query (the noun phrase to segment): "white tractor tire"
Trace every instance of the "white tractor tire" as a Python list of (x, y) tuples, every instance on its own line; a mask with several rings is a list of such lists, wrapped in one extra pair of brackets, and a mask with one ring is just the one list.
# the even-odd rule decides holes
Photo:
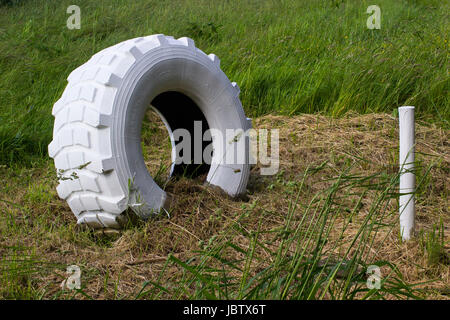
[[(124, 41), (97, 53), (88, 61), (69, 74), (67, 86), (59, 100), (54, 104), (52, 112), (55, 118), (52, 142), (48, 146), (49, 155), (53, 158), (59, 179), (57, 190), (59, 197), (67, 201), (78, 222), (93, 228), (120, 228), (123, 222), (121, 214), (129, 207), (144, 219), (165, 208), (167, 195), (153, 180), (145, 165), (141, 147), (141, 127), (145, 112), (154, 98), (163, 92), (178, 92), (192, 99), (203, 114), (210, 128), (218, 129), (225, 134), (226, 129), (241, 129), (245, 131), (251, 128), (251, 122), (245, 116), (239, 97), (239, 87), (231, 82), (221, 70), (219, 59), (213, 54), (207, 55), (195, 47), (194, 41), (188, 38), (175, 39), (165, 35), (152, 35)], [(233, 197), (245, 193), (250, 169), (247, 155), (245, 163), (227, 164), (213, 154), (216, 161), (211, 164), (206, 181), (219, 187)], [(248, 154), (248, 144), (240, 151)], [(216, 143), (213, 137), (212, 142), (214, 151)]]

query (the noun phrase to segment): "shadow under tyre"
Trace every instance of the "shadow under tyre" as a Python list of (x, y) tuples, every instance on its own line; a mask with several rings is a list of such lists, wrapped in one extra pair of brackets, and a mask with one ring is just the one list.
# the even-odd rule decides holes
[[(151, 104), (164, 121), (169, 132), (183, 128), (191, 133), (196, 129), (191, 125), (195, 120), (203, 123), (202, 135), (205, 128), (214, 129), (226, 137), (226, 130), (239, 130), (246, 131), (251, 128), (251, 122), (245, 116), (239, 97), (239, 87), (231, 82), (221, 70), (219, 59), (213, 54), (207, 55), (195, 47), (193, 40), (186, 38), (175, 39), (165, 35), (153, 35), (125, 41), (97, 53), (87, 62), (73, 71), (68, 78), (68, 84), (61, 97), (54, 105), (51, 113), (55, 116), (53, 139), (48, 148), (49, 154), (54, 160), (59, 179), (57, 190), (59, 196), (67, 201), (79, 224), (85, 224), (93, 228), (121, 228), (121, 214), (129, 207), (141, 217), (145, 218), (164, 209), (168, 195), (156, 184), (146, 168), (141, 146), (141, 127), (145, 112)], [(237, 153), (245, 156), (245, 161), (225, 162), (226, 154), (231, 142), (223, 138), (212, 137), (212, 162), (207, 168), (207, 182), (220, 188), (232, 197), (245, 193), (250, 169), (248, 158), (248, 138), (245, 134), (236, 138), (243, 139), (244, 143), (239, 143)], [(173, 160), (177, 159), (176, 147), (172, 145)], [(172, 171), (176, 173), (181, 166), (175, 165)], [(200, 144), (200, 152), (205, 151), (205, 144)]]

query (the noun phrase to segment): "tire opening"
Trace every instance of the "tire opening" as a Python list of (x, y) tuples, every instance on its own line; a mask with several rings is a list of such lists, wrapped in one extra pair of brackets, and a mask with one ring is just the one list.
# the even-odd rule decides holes
[[(209, 173), (210, 165), (203, 160), (203, 151), (212, 141), (203, 141), (203, 135), (209, 128), (207, 121), (201, 110), (192, 99), (179, 92), (173, 91), (168, 91), (160, 94), (153, 99), (150, 106), (146, 112), (142, 126), (141, 137), (141, 143), (145, 162), (148, 170), (156, 183), (163, 189), (170, 178), (185, 177), (193, 179)], [(172, 133), (178, 129), (186, 129), (189, 133), (191, 142), (190, 154), (184, 155), (184, 150), (179, 148), (182, 142), (183, 138), (178, 141), (174, 141)], [(195, 145), (194, 138), (201, 147), (201, 163), (197, 160), (194, 164)], [(201, 135), (195, 135), (195, 122), (201, 121)], [(177, 158), (188, 159), (187, 163), (175, 163)]]
[(155, 182), (163, 189), (167, 183), (171, 176), (172, 160), (171, 154), (172, 150), (172, 144), (169, 133), (165, 125), (163, 120), (154, 108), (150, 106), (145, 113), (141, 131), (141, 146), (146, 167)]

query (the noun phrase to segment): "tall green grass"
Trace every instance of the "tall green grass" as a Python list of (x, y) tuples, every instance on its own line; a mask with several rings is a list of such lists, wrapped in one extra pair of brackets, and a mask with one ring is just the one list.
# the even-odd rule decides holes
[(69, 72), (86, 61), (99, 50), (130, 38), (156, 33), (192, 37), (199, 48), (209, 53), (213, 52), (221, 58), (223, 70), (232, 81), (236, 81), (241, 86), (241, 99), (248, 115), (253, 117), (272, 112), (286, 114), (321, 112), (338, 117), (350, 109), (359, 112), (389, 112), (401, 105), (416, 105), (419, 117), (447, 125), (450, 118), (448, 63), (449, 43), (449, 0), (380, 0), (375, 3), (381, 7), (381, 30), (367, 30), (366, 23), (368, 16), (366, 10), (372, 1), (286, 0), (209, 1), (204, 0), (170, 1), (127, 1), (123, 0), (77, 1), (81, 9), (81, 30), (66, 29), (66, 8), (73, 2), (24, 0), (20, 1), (1, 1), (0, 6), (0, 163), (19, 161), (29, 162), (30, 156), (46, 157), (46, 148), (51, 139), (53, 122), (51, 111), (52, 105), (61, 95)]

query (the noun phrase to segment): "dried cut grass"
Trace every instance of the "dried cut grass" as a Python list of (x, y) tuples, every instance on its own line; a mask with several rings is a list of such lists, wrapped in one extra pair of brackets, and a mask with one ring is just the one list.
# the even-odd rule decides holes
[[(0, 175), (10, 182), (7, 192), (2, 189), (0, 206), (6, 214), (1, 216), (0, 227), (3, 235), (0, 241), (0, 253), (3, 258), (9, 257), (21, 247), (23, 255), (52, 264), (45, 271), (27, 274), (21, 277), (11, 274), (8, 281), (17, 282), (12, 287), (29, 288), (33, 299), (40, 292), (44, 298), (69, 297), (73, 293), (61, 292), (59, 285), (66, 275), (64, 266), (76, 264), (81, 267), (83, 292), (94, 299), (131, 298), (135, 296), (145, 281), (162, 282), (172, 287), (183, 278), (181, 267), (166, 262), (169, 254), (183, 261), (195, 259), (197, 251), (206, 248), (220, 237), (230, 237), (233, 244), (249, 249), (251, 238), (242, 234), (260, 231), (259, 239), (269, 250), (261, 251), (249, 267), (254, 275), (276, 259), (269, 251), (276, 251), (283, 238), (283, 226), (299, 184), (308, 168), (321, 168), (313, 175), (305, 178), (300, 198), (292, 217), (294, 223), (302, 218), (303, 209), (313, 197), (331, 185), (329, 178), (337, 176), (345, 166), (351, 165), (351, 173), (367, 176), (377, 172), (394, 173), (398, 171), (398, 144), (397, 119), (385, 114), (358, 115), (349, 114), (342, 118), (336, 119), (318, 115), (304, 115), (293, 117), (270, 115), (253, 120), (254, 128), (280, 129), (280, 172), (274, 176), (259, 176), (259, 165), (253, 168), (248, 188), (247, 201), (230, 199), (217, 190), (203, 186), (201, 180), (182, 179), (168, 183), (166, 190), (175, 195), (175, 202), (167, 217), (163, 215), (149, 221), (134, 223), (118, 235), (110, 237), (92, 235), (88, 232), (74, 230), (75, 221), (67, 205), (57, 198), (54, 188), (56, 183), (52, 177), (53, 167), (50, 163), (43, 169), (21, 169), (1, 168)], [(441, 221), (444, 227), (445, 250), (448, 256), (449, 230), (448, 192), (450, 180), (449, 171), (449, 130), (418, 122), (416, 128), (418, 171), (419, 182), (427, 165), (433, 164), (423, 186), (419, 187), (416, 201), (418, 238), (403, 244), (396, 233), (398, 225), (395, 213), (398, 209), (396, 201), (390, 201), (386, 211), (392, 213), (385, 219), (395, 227), (380, 230), (373, 239), (373, 244), (366, 254), (375, 260), (386, 260), (396, 265), (408, 283), (432, 282), (423, 285), (425, 298), (448, 299), (450, 276), (448, 259), (431, 265), (421, 242), (422, 234), (430, 232)], [(348, 220), (348, 215), (338, 214), (329, 240), (338, 240), (343, 244), (335, 248), (330, 247), (330, 253), (339, 257), (354, 236), (370, 207), (373, 196), (369, 193), (362, 198), (360, 208), (342, 236), (340, 232)], [(30, 187), (39, 182), (44, 186), (51, 199), (44, 203), (42, 199), (33, 200), (30, 196)], [(339, 194), (340, 200), (350, 206), (357, 200), (354, 195)], [(229, 249), (229, 259), (237, 261), (245, 258), (244, 254)], [(14, 296), (6, 289), (0, 289), (0, 297)], [(228, 233), (237, 225), (242, 229), (242, 233)], [(163, 292), (157, 297), (172, 298)], [(230, 276), (240, 276), (236, 270)]]

